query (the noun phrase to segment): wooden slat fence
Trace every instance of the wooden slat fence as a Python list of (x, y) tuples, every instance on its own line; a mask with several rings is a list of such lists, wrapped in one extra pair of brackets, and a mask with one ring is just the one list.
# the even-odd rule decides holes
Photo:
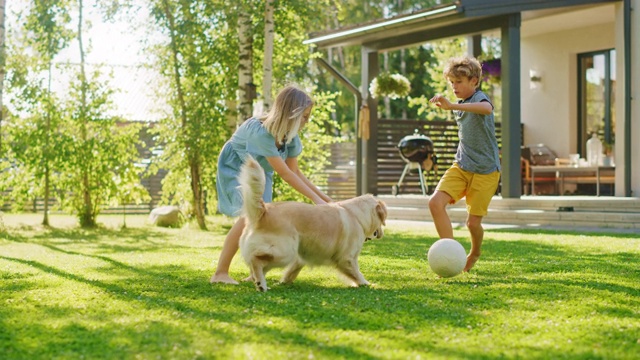
[[(421, 134), (428, 136), (434, 143), (434, 151), (438, 158), (437, 165), (437, 173), (435, 168), (425, 173), (425, 178), (429, 193), (432, 193), (443, 172), (450, 167), (453, 162), (459, 141), (458, 134), (458, 127), (455, 121), (396, 119), (379, 119), (378, 123), (377, 140), (377, 181), (376, 185), (377, 195), (391, 195), (392, 186), (398, 184), (406, 163), (400, 156), (397, 144), (404, 136), (413, 135), (416, 130)], [(327, 186), (324, 190), (334, 198), (339, 199), (355, 196), (355, 143), (334, 144), (331, 148), (332, 156), (332, 166), (326, 171), (330, 174)], [(399, 188), (400, 194), (422, 194), (417, 169), (407, 174)], [(500, 148), (502, 133), (500, 123), (496, 123), (496, 136)]]
[(327, 184), (323, 186), (318, 186), (329, 196), (335, 200), (347, 199), (356, 196), (356, 146), (355, 142), (343, 142), (341, 143), (335, 143), (330, 145), (330, 164), (325, 170), (327, 177)]
[[(101, 214), (119, 214), (125, 212), (129, 214), (147, 214), (158, 205), (161, 199), (162, 191), (162, 180), (166, 174), (166, 170), (160, 170), (155, 175), (142, 178), (141, 183), (147, 190), (151, 198), (150, 202), (139, 204), (129, 204), (105, 208), (101, 210)], [(0, 200), (0, 211), (7, 212), (13, 211), (18, 212), (22, 211), (40, 213), (44, 211), (44, 198), (35, 198), (27, 203), (20, 209), (15, 209), (16, 205), (10, 201), (2, 203)], [(51, 198), (49, 202), (49, 210), (54, 212), (59, 210), (59, 204), (55, 198)]]
[[(391, 194), (392, 186), (398, 184), (401, 175), (406, 163), (400, 156), (397, 144), (403, 137), (414, 134), (416, 130), (421, 134), (428, 136), (434, 142), (434, 152), (437, 157), (437, 166), (432, 170), (424, 172), (429, 194), (433, 192), (441, 176), (453, 163), (459, 140), (458, 133), (458, 127), (455, 121), (431, 120), (391, 119), (379, 119), (377, 136), (378, 146), (377, 172), (378, 176), (377, 185), (378, 194)], [(399, 189), (401, 194), (422, 194), (418, 172), (415, 170), (406, 175)], [(500, 123), (496, 123), (496, 135), (499, 147), (501, 147), (501, 137), (502, 133)]]

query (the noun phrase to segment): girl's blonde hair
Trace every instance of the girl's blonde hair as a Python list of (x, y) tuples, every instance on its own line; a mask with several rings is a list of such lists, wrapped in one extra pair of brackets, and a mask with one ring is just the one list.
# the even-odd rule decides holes
[(444, 75), (446, 79), (453, 78), (457, 78), (466, 77), (469, 79), (478, 78), (478, 85), (482, 75), (482, 68), (480, 62), (475, 58), (466, 56), (464, 57), (458, 57), (449, 59), (444, 69)]
[(263, 122), (263, 126), (273, 135), (278, 143), (289, 143), (295, 136), (298, 132), (305, 110), (314, 105), (313, 101), (309, 95), (295, 86), (289, 85), (282, 89), (278, 94), (272, 107), (269, 112), (260, 118)]

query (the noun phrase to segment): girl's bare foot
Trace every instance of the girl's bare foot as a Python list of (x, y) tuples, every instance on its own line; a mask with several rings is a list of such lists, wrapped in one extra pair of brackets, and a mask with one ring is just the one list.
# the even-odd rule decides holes
[(221, 283), (237, 285), (239, 284), (237, 281), (232, 278), (227, 274), (215, 274), (210, 278), (210, 283)]
[(467, 257), (467, 261), (465, 266), (463, 270), (463, 272), (468, 272), (475, 264), (478, 260), (480, 256), (479, 254), (477, 255), (473, 254), (469, 254)]

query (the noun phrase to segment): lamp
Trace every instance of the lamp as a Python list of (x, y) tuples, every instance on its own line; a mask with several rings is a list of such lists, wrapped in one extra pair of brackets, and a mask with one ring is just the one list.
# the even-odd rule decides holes
[(541, 89), (542, 87), (542, 79), (541, 74), (539, 71), (532, 69), (529, 70), (530, 82), (530, 89), (535, 90)]

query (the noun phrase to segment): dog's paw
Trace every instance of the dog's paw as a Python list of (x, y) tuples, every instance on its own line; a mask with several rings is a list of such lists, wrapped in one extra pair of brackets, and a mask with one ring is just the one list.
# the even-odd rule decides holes
[(259, 281), (256, 281), (255, 284), (256, 290), (261, 292), (265, 292), (270, 288), (265, 284), (267, 283), (263, 284)]

